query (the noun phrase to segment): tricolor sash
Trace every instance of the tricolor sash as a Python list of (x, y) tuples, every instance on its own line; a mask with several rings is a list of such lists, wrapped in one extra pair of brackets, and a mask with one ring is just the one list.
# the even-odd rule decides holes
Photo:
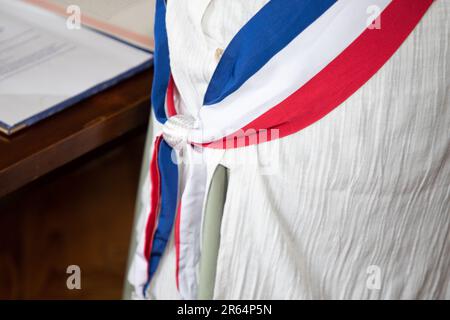
[[(171, 231), (175, 231), (177, 286), (182, 298), (195, 299), (197, 291), (197, 270), (200, 253), (200, 230), (206, 186), (206, 170), (201, 157), (202, 147), (231, 148), (262, 142), (246, 135), (246, 131), (255, 134), (260, 130), (278, 129), (277, 136), (268, 135), (266, 141), (295, 133), (319, 120), (340, 105), (367, 82), (392, 56), (419, 22), (434, 0), (271, 0), (237, 33), (224, 52), (208, 86), (202, 106), (196, 115), (178, 115), (174, 102), (174, 82), (171, 76), (165, 17), (166, 5), (165, 0), (157, 0), (155, 24), (155, 66), (152, 99), (156, 119), (165, 126), (162, 134), (156, 138), (150, 167), (151, 185), (151, 208), (146, 225), (144, 244), (139, 246), (136, 254), (143, 262), (132, 271), (141, 272), (134, 284), (145, 294), (166, 247)], [(182, 177), (175, 159), (184, 158)], [(244, 144), (227, 143), (237, 137), (243, 137)]]

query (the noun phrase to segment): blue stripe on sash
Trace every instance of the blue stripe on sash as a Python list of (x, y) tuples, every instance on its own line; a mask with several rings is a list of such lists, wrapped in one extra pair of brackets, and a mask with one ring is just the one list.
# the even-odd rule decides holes
[(158, 156), (158, 164), (160, 173), (161, 189), (161, 197), (160, 210), (157, 227), (153, 240), (153, 242), (148, 269), (148, 279), (144, 289), (144, 295), (151, 280), (156, 270), (164, 251), (170, 236), (173, 226), (176, 214), (178, 193), (178, 167), (172, 160), (171, 155), (173, 149), (163, 140), (160, 145)]
[(154, 64), (154, 74), (152, 90), (152, 103), (157, 120), (161, 123), (165, 123), (167, 116), (165, 110), (165, 98), (170, 76), (170, 67), (168, 43), (165, 18), (166, 16), (166, 5), (165, 0), (156, 0), (154, 35), (155, 41)]
[(246, 81), (265, 65), (268, 61), (315, 21), (338, 0), (271, 0), (238, 32), (224, 52), (222, 57), (213, 75), (204, 98), (204, 105), (211, 105), (219, 102), (235, 91)]

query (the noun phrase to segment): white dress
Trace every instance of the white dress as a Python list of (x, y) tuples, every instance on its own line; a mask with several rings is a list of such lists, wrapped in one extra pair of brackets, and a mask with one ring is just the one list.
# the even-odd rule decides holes
[[(450, 0), (437, 0), (412, 34), (385, 66), (366, 84), (344, 103), (324, 118), (303, 130), (280, 140), (233, 150), (205, 150), (210, 174), (219, 162), (229, 169), (229, 183), (221, 229), (221, 238), (214, 295), (214, 299), (415, 299), (450, 298), (450, 24)], [(221, 52), (239, 29), (265, 4), (268, 0), (188, 0), (170, 0), (167, 9), (167, 23), (172, 73), (178, 88), (177, 107), (183, 113), (194, 113), (202, 104), (203, 97)], [(150, 297), (160, 299), (179, 299), (175, 281), (175, 249), (172, 237), (150, 287)], [(138, 236), (142, 232), (149, 205), (149, 187), (147, 182), (142, 191)]]

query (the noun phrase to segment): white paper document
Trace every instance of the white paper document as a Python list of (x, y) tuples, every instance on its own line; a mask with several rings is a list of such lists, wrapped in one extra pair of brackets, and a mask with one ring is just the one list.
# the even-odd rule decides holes
[(120, 42), (86, 28), (71, 30), (67, 28), (65, 19), (43, 10), (15, 0), (1, 0), (0, 5), (0, 130), (8, 134), (61, 110), (85, 97), (101, 90), (149, 66), (153, 58), (151, 54)]
[(153, 51), (154, 47), (153, 35), (153, 31), (155, 7), (155, 0), (24, 0), (24, 1), (41, 7), (63, 16), (71, 15), (70, 6), (77, 6), (81, 15), (80, 22), (84, 25), (94, 28), (125, 41), (146, 49)]

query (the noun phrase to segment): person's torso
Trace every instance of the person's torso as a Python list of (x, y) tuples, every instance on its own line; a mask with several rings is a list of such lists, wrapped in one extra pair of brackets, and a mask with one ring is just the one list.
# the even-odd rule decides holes
[[(218, 161), (230, 169), (230, 179), (221, 232), (222, 238), (217, 274), (215, 298), (415, 298), (450, 297), (448, 271), (450, 260), (444, 253), (450, 250), (449, 228), (450, 128), (449, 82), (450, 72), (450, 3), (445, 0), (435, 2), (420, 24), (392, 58), (372, 79), (335, 110), (309, 127), (283, 139), (233, 150), (204, 150), (213, 167)], [(167, 22), (171, 69), (176, 85), (179, 112), (195, 114), (202, 105), (203, 96), (223, 50), (235, 34), (267, 1), (263, 0), (243, 1), (198, 0), (182, 1), (168, 1)], [(383, 275), (382, 290), (371, 291), (366, 285), (366, 269), (372, 265), (379, 266)]]

